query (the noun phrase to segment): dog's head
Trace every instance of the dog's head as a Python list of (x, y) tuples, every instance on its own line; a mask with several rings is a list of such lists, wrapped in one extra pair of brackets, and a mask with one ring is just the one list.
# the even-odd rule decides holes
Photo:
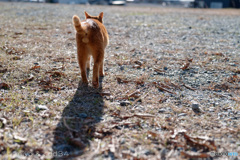
[(89, 15), (86, 11), (85, 13), (86, 19), (95, 19), (102, 23), (103, 23), (103, 12), (100, 13), (99, 16), (93, 16)]

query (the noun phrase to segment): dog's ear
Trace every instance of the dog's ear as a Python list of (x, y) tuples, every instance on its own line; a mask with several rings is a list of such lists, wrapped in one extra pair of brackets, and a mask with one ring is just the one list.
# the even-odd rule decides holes
[(102, 22), (103, 22), (103, 12), (101, 12), (98, 17), (99, 17), (99, 21)]
[(88, 18), (92, 18), (91, 17), (85, 10), (85, 15), (86, 19)]

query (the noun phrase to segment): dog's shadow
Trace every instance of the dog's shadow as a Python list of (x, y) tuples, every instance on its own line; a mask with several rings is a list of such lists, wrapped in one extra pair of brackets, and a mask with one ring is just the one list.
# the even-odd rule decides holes
[(54, 140), (52, 148), (53, 159), (70, 159), (68, 158), (79, 156), (83, 154), (86, 147), (90, 145), (90, 140), (93, 138), (96, 124), (101, 121), (103, 107), (104, 103), (103, 98), (100, 93), (101, 93), (101, 85), (99, 90), (88, 86), (83, 86), (79, 81), (78, 87), (72, 99), (64, 109), (60, 120), (54, 132)]

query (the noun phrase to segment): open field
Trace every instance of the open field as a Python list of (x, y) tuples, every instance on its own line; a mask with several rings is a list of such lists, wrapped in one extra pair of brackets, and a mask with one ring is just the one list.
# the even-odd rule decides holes
[[(136, 160), (163, 159), (193, 159), (197, 158), (216, 159), (238, 159), (240, 152), (240, 21), (240, 10), (228, 9), (219, 10), (146, 7), (123, 7), (47, 4), (25, 3), (0, 3), (0, 159), (132, 159)], [(110, 44), (107, 48), (105, 58), (105, 76), (102, 81), (100, 89), (93, 89), (91, 85), (92, 72), (89, 76), (89, 86), (84, 88), (81, 84), (80, 70), (77, 63), (76, 56), (75, 31), (72, 25), (72, 15), (77, 14), (84, 20), (84, 10), (95, 16), (104, 11), (104, 23), (109, 32)], [(228, 152), (233, 155), (220, 155)]]

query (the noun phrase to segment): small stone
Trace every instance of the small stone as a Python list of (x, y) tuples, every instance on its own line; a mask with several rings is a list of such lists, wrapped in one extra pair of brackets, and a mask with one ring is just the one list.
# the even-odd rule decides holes
[(122, 138), (120, 141), (121, 144), (124, 144), (126, 142), (125, 138)]
[(186, 73), (186, 71), (184, 70), (180, 73), (183, 75), (187, 74)]
[(110, 102), (113, 102), (114, 98), (114, 96), (110, 95), (110, 96), (105, 99), (112, 101)]
[(133, 153), (135, 153), (134, 147), (133, 149), (132, 147), (128, 149)]
[(166, 112), (166, 109), (163, 109), (163, 108), (159, 110), (159, 113), (163, 113)]
[(203, 111), (199, 105), (196, 101), (193, 101), (192, 104), (192, 109), (195, 113), (199, 113), (203, 112)]
[(165, 148), (163, 148), (160, 152), (161, 159), (166, 159), (167, 149)]
[(133, 65), (133, 69), (134, 68), (140, 69), (141, 67), (142, 66), (135, 64), (137, 65)]
[(36, 108), (37, 111), (42, 110), (48, 110), (48, 107), (45, 105), (37, 105)]
[(124, 66), (120, 66), (120, 70), (124, 70)]
[(25, 86), (21, 86), (21, 89), (25, 89), (26, 87)]
[(238, 117), (231, 117), (228, 119), (233, 120), (238, 120), (240, 118)]
[(209, 107), (209, 112), (215, 112), (215, 107)]
[(30, 113), (30, 111), (28, 110), (23, 110), (22, 112), (26, 114)]
[(4, 128), (7, 123), (7, 120), (4, 118), (0, 118), (0, 128)]
[(25, 144), (27, 142), (27, 138), (21, 137), (17, 135), (14, 135), (14, 142), (22, 144)]
[(125, 106), (130, 105), (130, 102), (128, 101), (124, 101), (120, 102), (121, 107), (122, 106)]
[(151, 59), (147, 59), (141, 58), (140, 61), (144, 63), (147, 63), (145, 62), (151, 61)]
[(229, 63), (230, 66), (236, 66), (236, 64), (234, 63)]
[(34, 103), (38, 103), (39, 101), (39, 99), (38, 98), (34, 98)]
[(154, 155), (154, 154), (151, 150), (147, 150), (143, 153), (148, 156), (149, 155)]
[(167, 114), (165, 117), (165, 119), (171, 118), (173, 116), (171, 114)]
[(118, 102), (113, 102), (112, 101), (111, 106), (119, 106), (121, 104)]
[(135, 64), (142, 65), (143, 63), (144, 62), (138, 60), (134, 62)]
[(178, 114), (178, 117), (184, 116), (188, 115), (185, 113), (182, 113)]

